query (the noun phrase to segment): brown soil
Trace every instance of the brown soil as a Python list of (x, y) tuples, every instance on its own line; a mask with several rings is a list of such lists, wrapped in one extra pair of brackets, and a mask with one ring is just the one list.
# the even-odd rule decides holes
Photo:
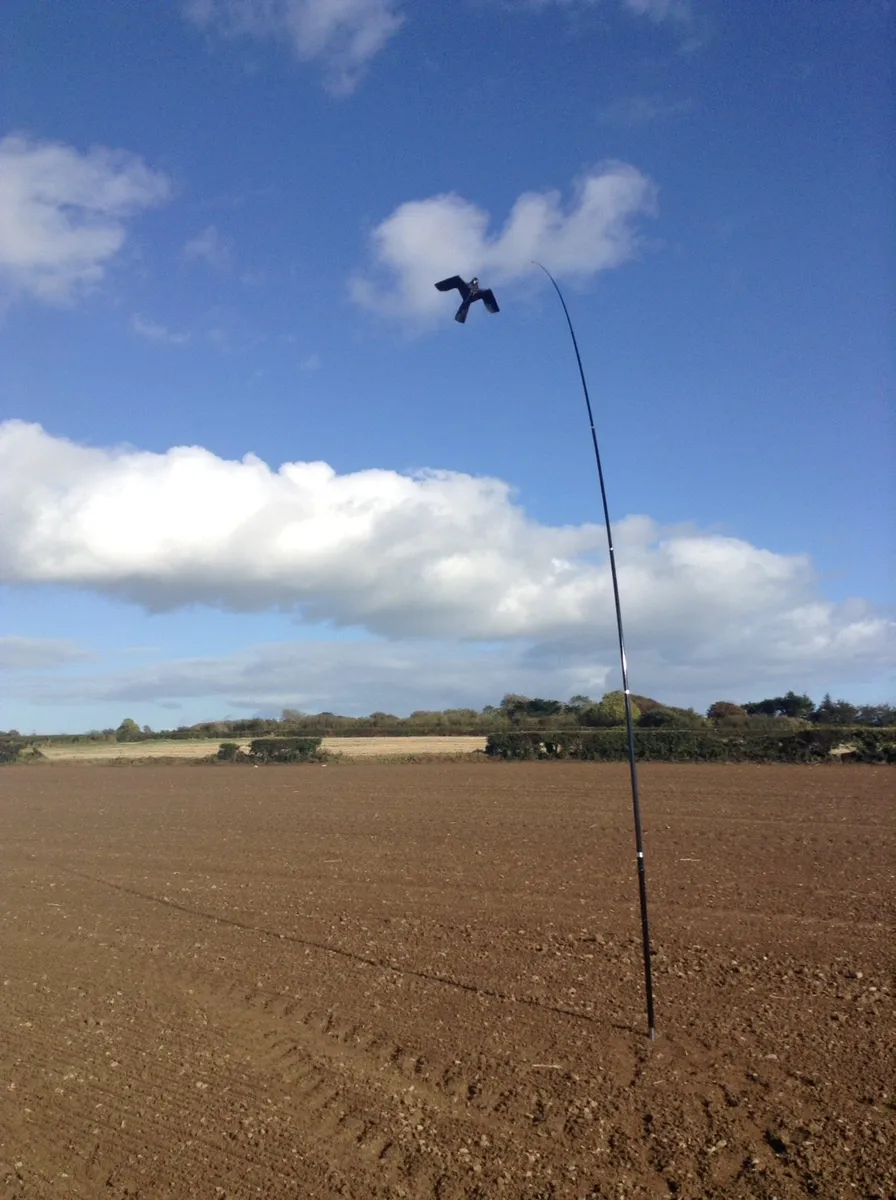
[(617, 765), (445, 763), (413, 766), (104, 769), (51, 765), (0, 770), (0, 1196), (6, 1197), (473, 1198), (858, 1198), (888, 1200), (896, 1194), (896, 1116), (893, 994), (896, 846), (892, 769), (863, 767), (647, 766), (642, 771), (659, 1037), (646, 1039), (626, 769)]

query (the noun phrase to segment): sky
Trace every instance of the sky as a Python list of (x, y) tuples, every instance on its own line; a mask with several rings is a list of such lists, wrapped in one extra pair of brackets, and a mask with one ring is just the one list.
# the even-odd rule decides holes
[[(556, 275), (575, 324), (592, 395), (613, 523), (632, 691), (690, 707), (804, 691), (875, 703), (896, 699), (894, 577), (894, 50), (895, 6), (886, 0), (161, 0), (157, 2), (4, 0), (0, 35), (0, 728), (54, 733), (117, 726), (126, 716), (156, 728), (294, 709), (358, 714), (497, 704), (507, 691), (564, 699), (620, 686), (615, 621), (600, 498), (575, 360), (559, 300), (533, 259)], [(501, 313), (475, 305), (465, 326), (452, 320), (458, 298), (432, 285), (456, 273), (494, 288)]]

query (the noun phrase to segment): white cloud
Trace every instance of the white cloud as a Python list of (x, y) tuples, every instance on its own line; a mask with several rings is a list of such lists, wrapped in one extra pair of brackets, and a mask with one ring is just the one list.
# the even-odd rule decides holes
[(130, 328), (135, 334), (149, 341), (173, 345), (184, 345), (190, 342), (190, 334), (172, 331), (162, 324), (155, 322), (135, 313), (130, 319)]
[(125, 219), (168, 199), (171, 184), (163, 174), (150, 170), (139, 158), (125, 152), (96, 147), (85, 153), (59, 143), (36, 141), (20, 135), (10, 135), (0, 140), (0, 289), (14, 296), (27, 295), (51, 303), (67, 302), (78, 292), (100, 283), (109, 262), (121, 249), (126, 237)]
[(35, 670), (53, 668), (90, 658), (90, 654), (67, 640), (51, 638), (34, 638), (6, 635), (0, 637), (0, 670), (16, 671), (21, 670)]
[(624, 0), (624, 6), (631, 11), (639, 15), (645, 15), (656, 21), (660, 21), (668, 19), (689, 20), (691, 15), (691, 0)]
[(395, 0), (189, 0), (184, 9), (188, 18), (203, 28), (215, 28), (226, 36), (250, 36), (258, 38), (274, 38), (288, 42), (299, 60), (320, 60), (324, 63), (328, 89), (337, 94), (345, 94), (354, 90), (367, 63), (380, 51), (403, 24)]
[[(549, 527), (529, 519), (501, 481), (444, 471), (409, 475), (375, 469), (339, 476), (325, 463), (286, 463), (276, 472), (254, 456), (227, 462), (199, 447), (177, 447), (164, 454), (80, 447), (20, 421), (0, 424), (0, 582), (67, 585), (126, 599), (156, 612), (200, 603), (235, 612), (282, 610), (316, 621), (359, 627), (390, 640), (392, 655), (406, 638), (525, 646), (526, 661), (552, 677), (586, 668), (596, 678), (615, 662), (615, 624), (601, 526)], [(677, 682), (679, 692), (713, 681), (874, 674), (892, 654), (896, 624), (859, 600), (837, 605), (819, 597), (808, 557), (775, 553), (740, 540), (690, 529), (664, 528), (647, 517), (627, 517), (615, 529), (629, 643), (639, 663), (639, 690), (650, 678)]]
[[(640, 16), (647, 16), (657, 22), (672, 19), (687, 21), (692, 17), (692, 0), (621, 0), (623, 9)], [(602, 0), (521, 0), (520, 7), (543, 8), (553, 5), (571, 8), (578, 4), (584, 7), (597, 5)]]
[(564, 210), (559, 192), (527, 193), (518, 197), (500, 233), (489, 233), (490, 214), (454, 193), (403, 203), (372, 232), (371, 244), (377, 278), (358, 276), (349, 285), (355, 301), (380, 313), (434, 316), (445, 310), (445, 297), (434, 289), (435, 281), (450, 274), (481, 275), (491, 286), (518, 280), (533, 271), (532, 259), (541, 260), (558, 278), (586, 278), (625, 261), (635, 252), (637, 241), (633, 223), (637, 215), (655, 212), (655, 189), (648, 179), (631, 165), (609, 162), (591, 172), (578, 184), (573, 202)]
[(220, 233), (214, 225), (210, 225), (193, 238), (187, 241), (183, 251), (185, 258), (192, 261), (201, 260), (221, 271), (230, 265), (232, 251), (230, 243), (222, 237)]

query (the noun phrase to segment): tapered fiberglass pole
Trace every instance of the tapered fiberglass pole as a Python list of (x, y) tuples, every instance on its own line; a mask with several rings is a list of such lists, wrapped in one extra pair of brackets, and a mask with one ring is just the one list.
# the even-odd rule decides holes
[(570, 332), (585, 400), (600, 488), (608, 545), (617, 627), (626, 723), (636, 850), (648, 1028), (650, 1039), (655, 1038), (655, 1018), (644, 848), (643, 843), (638, 775), (634, 736), (634, 726), (625, 647), (622, 614), (614, 545), (605, 482), (591, 402), (581, 357), (573, 325), (564, 297), (553, 275), (540, 263), (536, 263), (548, 277), (560, 300)]

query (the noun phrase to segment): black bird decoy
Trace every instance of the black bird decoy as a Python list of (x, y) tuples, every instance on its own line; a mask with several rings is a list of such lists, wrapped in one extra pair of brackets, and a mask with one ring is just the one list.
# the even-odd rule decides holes
[(454, 276), (436, 283), (435, 287), (441, 291), (459, 290), (462, 300), (461, 304), (455, 315), (455, 320), (461, 323), (465, 322), (471, 305), (478, 300), (482, 300), (487, 311), (494, 314), (500, 311), (492, 289), (480, 289), (478, 278), (473, 278), (468, 284), (459, 276)]

